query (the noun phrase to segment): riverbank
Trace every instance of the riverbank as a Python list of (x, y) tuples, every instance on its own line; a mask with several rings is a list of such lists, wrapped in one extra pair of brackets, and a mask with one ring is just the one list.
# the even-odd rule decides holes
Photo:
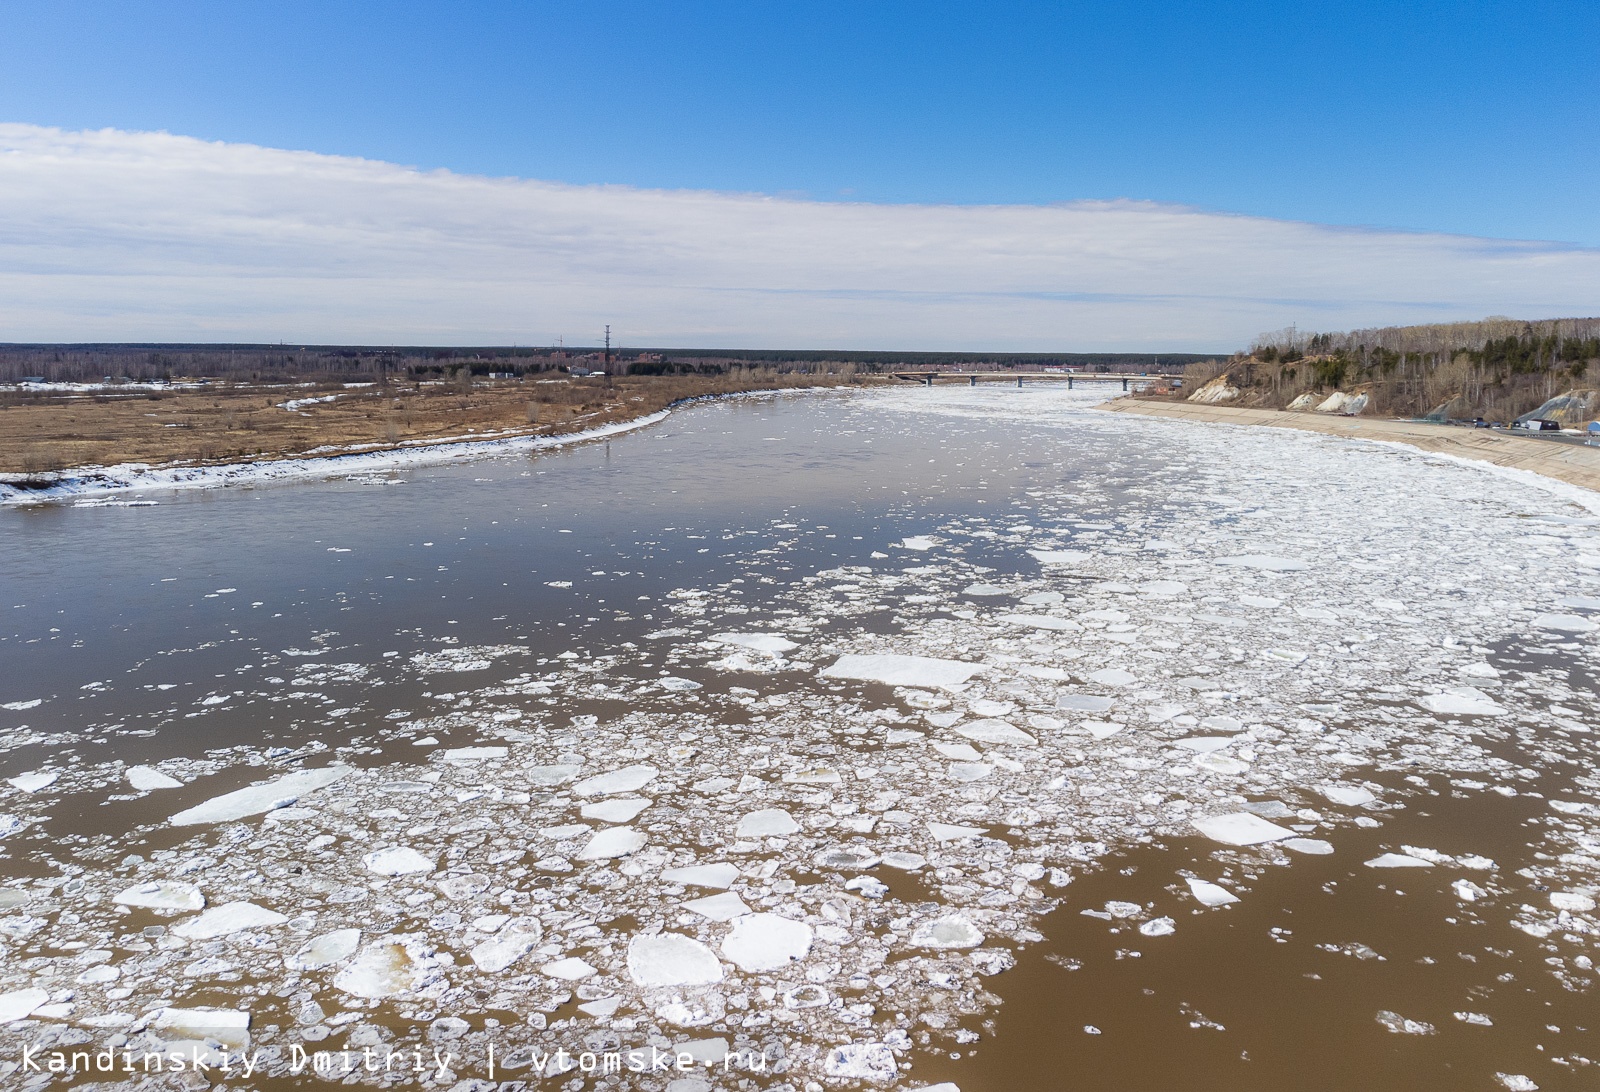
[[(422, 435), (372, 440), (351, 428), (372, 432), (371, 415), (348, 407), (345, 393), (280, 402), (277, 407), (284, 415), (307, 419), (299, 429), (277, 438), (276, 450), (253, 457), (217, 458), (174, 457), (183, 448), (161, 449), (168, 458), (78, 463), (0, 473), (0, 506), (111, 496), (148, 490), (210, 488), (407, 469), (460, 459), (540, 450), (609, 436), (660, 421), (672, 407), (701, 399), (839, 385), (835, 377), (780, 376), (769, 379), (730, 380), (724, 377), (631, 378), (609, 383), (593, 380), (542, 380), (532, 392), (517, 382), (444, 397), (423, 393), (433, 408), (408, 415), (406, 429)], [(29, 416), (42, 417), (59, 407), (18, 408), (14, 406), (0, 420), (16, 432)], [(214, 405), (176, 410), (210, 417), (209, 426), (220, 426), (227, 402), (207, 393)], [(125, 411), (113, 403), (102, 425), (114, 431)], [(105, 404), (85, 401), (76, 412), (92, 415)], [(350, 397), (370, 404), (374, 392), (356, 391)], [(381, 395), (399, 402), (396, 391)]]
[(1600, 449), (1506, 434), (1499, 430), (1472, 429), (1400, 420), (1350, 418), (1334, 415), (1124, 398), (1105, 404), (1106, 411), (1203, 422), (1288, 428), (1347, 438), (1403, 444), (1432, 453), (1477, 461), (1537, 474), (1590, 490), (1600, 491)]

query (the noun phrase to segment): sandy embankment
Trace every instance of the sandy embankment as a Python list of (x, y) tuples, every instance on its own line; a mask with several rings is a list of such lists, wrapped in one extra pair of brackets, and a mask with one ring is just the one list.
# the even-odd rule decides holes
[(1365, 419), (1310, 413), (1124, 398), (1105, 404), (1107, 411), (1208, 422), (1288, 428), (1356, 439), (1402, 443), (1429, 452), (1475, 460), (1531, 472), (1600, 492), (1600, 448), (1509, 434), (1499, 430), (1475, 429), (1388, 419)]

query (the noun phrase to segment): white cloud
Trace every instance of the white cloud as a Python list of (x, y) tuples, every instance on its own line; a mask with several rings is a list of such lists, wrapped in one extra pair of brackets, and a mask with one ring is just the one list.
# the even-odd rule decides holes
[(805, 202), (754, 195), (570, 185), (416, 170), (381, 162), (203, 141), (160, 133), (78, 132), (0, 123), (0, 340), (222, 340), (383, 343), (593, 342), (608, 321), (628, 344), (767, 347), (1228, 350), (1257, 332), (1290, 324), (1323, 329), (1504, 314), (1537, 317), (1590, 313), (1600, 295), (1600, 250), (1442, 235), (1334, 228), (1131, 202), (1081, 202), (1052, 206), (919, 206)]

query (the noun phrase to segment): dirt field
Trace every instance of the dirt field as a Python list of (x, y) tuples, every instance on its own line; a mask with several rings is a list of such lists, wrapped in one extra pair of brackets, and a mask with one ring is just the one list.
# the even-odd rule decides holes
[(838, 385), (839, 377), (753, 372), (720, 376), (610, 377), (570, 378), (559, 372), (511, 380), (440, 381), (350, 385), (335, 383), (267, 386), (178, 380), (165, 390), (127, 386), (68, 391), (0, 390), (0, 473), (39, 475), (77, 467), (129, 463), (201, 465), (384, 448), (421, 442), (521, 434), (560, 434), (652, 413), (686, 397), (785, 387)]

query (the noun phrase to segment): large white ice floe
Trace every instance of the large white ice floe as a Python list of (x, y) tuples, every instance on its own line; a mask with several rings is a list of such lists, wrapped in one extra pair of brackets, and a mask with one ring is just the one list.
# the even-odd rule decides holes
[(1418, 704), (1429, 711), (1441, 715), (1488, 716), (1497, 717), (1506, 715), (1507, 710), (1481, 691), (1470, 687), (1453, 687), (1439, 693), (1427, 695), (1418, 700)]
[(506, 970), (534, 948), (542, 938), (542, 927), (537, 918), (518, 918), (506, 923), (492, 936), (476, 944), (471, 950), (470, 955), (474, 964), (480, 971), (493, 974)]
[(710, 640), (716, 643), (727, 645), (775, 656), (791, 651), (799, 647), (797, 643), (777, 633), (763, 632), (742, 633), (738, 632), (722, 632), (711, 635)]
[(771, 972), (805, 958), (812, 946), (813, 930), (808, 924), (773, 913), (756, 913), (735, 918), (732, 930), (721, 946), (723, 954), (742, 970), (752, 973)]
[(704, 985), (721, 981), (724, 975), (720, 961), (708, 947), (691, 937), (674, 933), (662, 933), (651, 936), (635, 936), (629, 942), (626, 960), (629, 975), (635, 984), (644, 987), (658, 987)]
[(592, 836), (578, 855), (580, 860), (608, 860), (630, 855), (643, 847), (647, 839), (644, 833), (625, 826), (618, 826), (601, 829)]
[(637, 792), (658, 775), (658, 767), (646, 764), (637, 764), (581, 780), (572, 786), (572, 791), (581, 796), (596, 796)]
[(1238, 846), (1248, 846), (1295, 837), (1295, 832), (1247, 812), (1238, 812), (1195, 819), (1194, 826), (1204, 835), (1216, 841)]
[(662, 880), (671, 883), (724, 889), (730, 886), (739, 875), (738, 866), (726, 863), (709, 863), (668, 869), (662, 872)]
[(190, 940), (206, 940), (244, 931), (275, 926), (288, 920), (285, 915), (252, 903), (240, 901), (226, 904), (207, 910), (195, 917), (187, 919), (173, 927), (172, 933)]
[(1028, 746), (1036, 745), (1037, 739), (1004, 720), (990, 718), (977, 720), (958, 726), (953, 729), (957, 734), (973, 741), (994, 744), (1014, 744)]
[(1194, 898), (1205, 906), (1214, 907), (1240, 902), (1239, 897), (1216, 883), (1190, 877), (1185, 880)]
[(785, 836), (798, 832), (800, 827), (787, 810), (773, 808), (755, 811), (744, 815), (739, 821), (736, 828), (736, 835), (741, 838), (776, 836)]
[(895, 654), (844, 654), (821, 672), (822, 677), (878, 682), (896, 686), (952, 689), (961, 687), (983, 669), (982, 665), (947, 659)]
[(421, 984), (427, 976), (427, 971), (418, 960), (424, 953), (416, 951), (402, 939), (391, 937), (374, 941), (364, 946), (352, 961), (333, 978), (335, 988), (353, 996), (371, 999), (380, 999), (404, 994)]
[(285, 960), (286, 965), (293, 970), (308, 971), (321, 969), (343, 961), (355, 953), (360, 943), (361, 930), (354, 928), (336, 930), (317, 936)]
[(291, 805), (304, 796), (335, 783), (351, 773), (351, 767), (333, 766), (320, 769), (299, 771), (285, 775), (269, 782), (240, 789), (218, 796), (175, 814), (168, 821), (175, 826), (206, 824), (234, 821)]
[(150, 881), (131, 886), (118, 893), (112, 900), (121, 905), (158, 909), (186, 911), (203, 909), (206, 901), (200, 889), (193, 884), (176, 881)]
[(918, 947), (960, 949), (977, 947), (984, 942), (985, 936), (969, 919), (959, 915), (947, 915), (940, 918), (919, 924), (912, 932), (910, 943)]
[(127, 777), (132, 788), (139, 792), (176, 788), (181, 788), (184, 783), (151, 766), (138, 765), (128, 768)]
[(6, 1024), (25, 1019), (36, 1010), (49, 1003), (50, 995), (47, 991), (33, 987), (0, 993), (0, 1024)]
[(387, 847), (367, 853), (362, 859), (365, 867), (376, 874), (384, 876), (396, 876), (417, 873), (433, 872), (435, 865), (434, 861), (409, 847)]
[(1307, 562), (1297, 559), (1259, 554), (1245, 554), (1217, 559), (1216, 564), (1223, 566), (1248, 568), (1276, 572), (1288, 572), (1309, 570), (1310, 566)]
[(200, 1041), (210, 1040), (230, 1049), (240, 1050), (250, 1042), (248, 1030), (251, 1020), (249, 1011), (212, 1008), (190, 1008), (168, 1007), (161, 1010), (154, 1019), (153, 1026), (168, 1039), (184, 1037)]

